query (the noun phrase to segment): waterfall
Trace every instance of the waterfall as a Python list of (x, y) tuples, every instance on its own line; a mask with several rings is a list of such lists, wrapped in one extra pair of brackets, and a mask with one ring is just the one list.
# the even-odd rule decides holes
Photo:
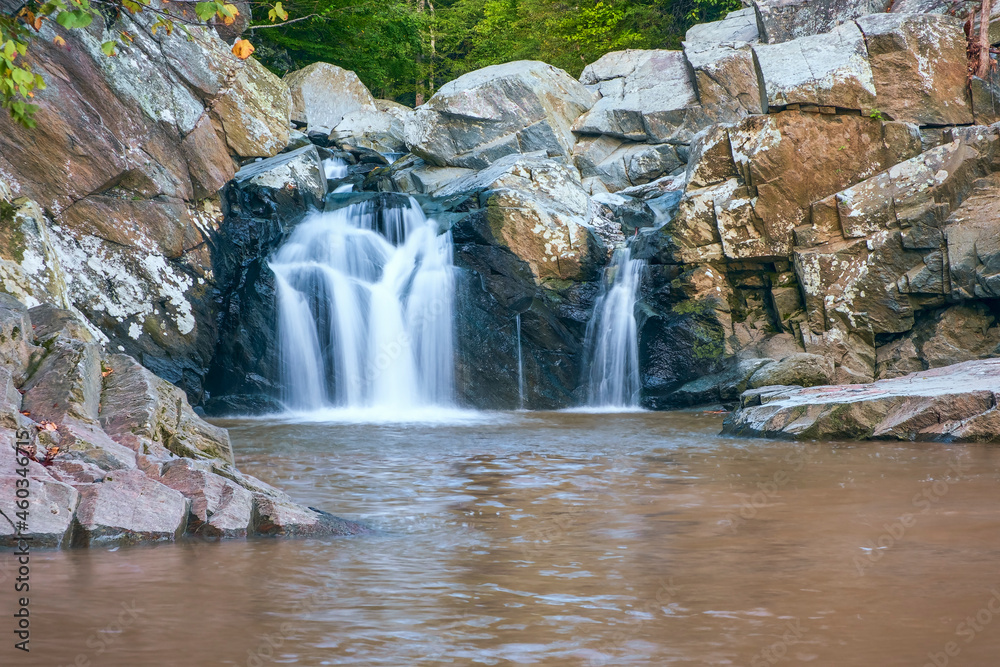
[(517, 313), (515, 319), (516, 324), (517, 346), (518, 372), (518, 380), (519, 402), (518, 409), (523, 411), (524, 407), (525, 389), (524, 385), (523, 364), (521, 333), (521, 322), (520, 313)]
[[(281, 378), (284, 404), (292, 411), (310, 411), (333, 407), (377, 409), (390, 413), (429, 406), (451, 406), (454, 394), (453, 311), (454, 284), (451, 233), (439, 234), (435, 221), (427, 219), (414, 199), (397, 198), (397, 203), (368, 201), (333, 211), (312, 213), (297, 227), (268, 264), (276, 276)], [(327, 174), (340, 172), (337, 164), (324, 164)]]
[(646, 264), (645, 260), (632, 259), (628, 247), (615, 250), (611, 265), (606, 271), (599, 296), (595, 304), (594, 314), (587, 326), (585, 345), (590, 354), (587, 406), (601, 408), (639, 408), (640, 393), (637, 328), (634, 310), (641, 275)]

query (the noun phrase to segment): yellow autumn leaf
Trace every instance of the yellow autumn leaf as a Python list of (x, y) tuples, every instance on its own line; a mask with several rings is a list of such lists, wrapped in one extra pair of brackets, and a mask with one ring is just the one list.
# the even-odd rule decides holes
[(248, 40), (238, 39), (234, 44), (232, 48), (232, 52), (238, 59), (245, 60), (256, 50)]
[(61, 46), (66, 44), (65, 40), (60, 36), (56, 35), (53, 40), (56, 45)]

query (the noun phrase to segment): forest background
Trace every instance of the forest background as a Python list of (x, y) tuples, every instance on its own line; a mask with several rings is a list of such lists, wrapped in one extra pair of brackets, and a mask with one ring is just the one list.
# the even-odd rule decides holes
[(254, 56), (279, 76), (319, 60), (355, 71), (375, 96), (413, 106), (425, 102), (441, 85), (471, 70), (515, 60), (540, 60), (564, 69), (577, 78), (584, 67), (607, 52), (625, 49), (677, 49), (690, 25), (719, 19), (742, 6), (740, 0), (589, 0), (576, 4), (554, 0), (288, 0), (282, 4), (291, 20), (275, 25), (260, 11), (248, 36), (257, 49)]

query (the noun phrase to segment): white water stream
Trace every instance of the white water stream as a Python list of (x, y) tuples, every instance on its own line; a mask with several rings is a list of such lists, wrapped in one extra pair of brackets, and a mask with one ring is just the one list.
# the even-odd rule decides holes
[(639, 370), (637, 326), (634, 312), (639, 284), (646, 261), (633, 259), (627, 247), (615, 251), (611, 265), (606, 271), (600, 294), (595, 304), (594, 315), (588, 324), (585, 345), (590, 354), (587, 408), (614, 410), (639, 407), (641, 384)]
[[(315, 212), (298, 225), (270, 263), (277, 282), (280, 350), (280, 371), (285, 407), (297, 413), (333, 408), (366, 409), (390, 418), (408, 410), (452, 406), (454, 394), (453, 309), (454, 285), (451, 233), (438, 234), (436, 222), (427, 219), (413, 198), (404, 204), (395, 206), (364, 202), (329, 212)], [(328, 173), (337, 165), (325, 165)]]

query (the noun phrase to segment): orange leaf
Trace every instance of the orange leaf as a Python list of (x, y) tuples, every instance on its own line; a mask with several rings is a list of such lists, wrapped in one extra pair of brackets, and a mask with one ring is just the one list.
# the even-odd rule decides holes
[(36, 16), (32, 24), (33, 28), (38, 32), (41, 28), (43, 19), (44, 18), (40, 16)]
[(61, 46), (66, 44), (65, 40), (60, 36), (56, 35), (53, 40), (55, 44)]
[(248, 58), (256, 50), (248, 40), (238, 39), (234, 44), (232, 50), (233, 54), (239, 59), (244, 60)]

